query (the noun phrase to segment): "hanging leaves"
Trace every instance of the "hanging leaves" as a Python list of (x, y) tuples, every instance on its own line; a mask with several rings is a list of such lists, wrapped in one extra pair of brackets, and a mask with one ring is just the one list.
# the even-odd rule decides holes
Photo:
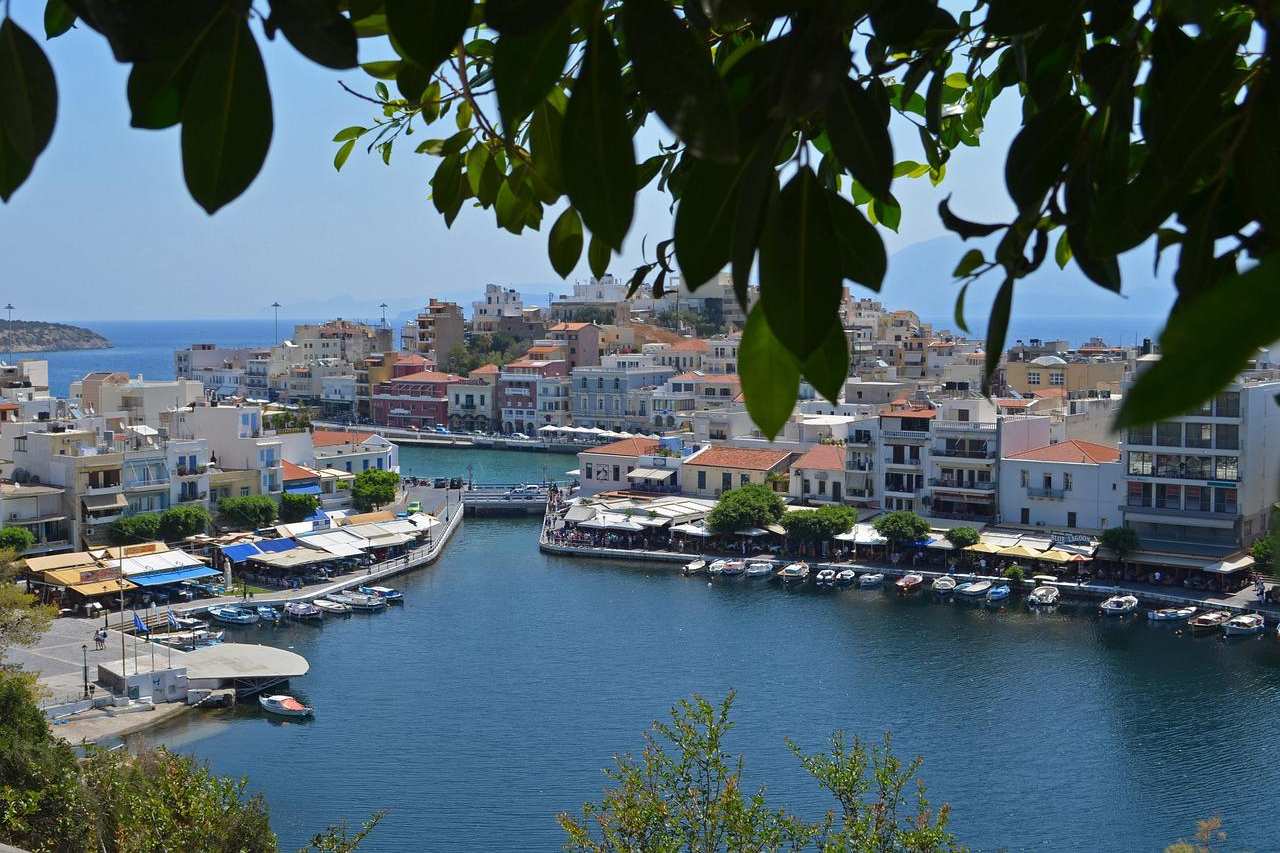
[(552, 18), (541, 27), (518, 34), (505, 35), (497, 44), (494, 60), (494, 79), (503, 129), (510, 139), (519, 124), (547, 95), (560, 78), (569, 54), (570, 27), (567, 16), (560, 15)]
[(775, 336), (770, 328), (761, 306), (757, 305), (749, 315), (738, 350), (738, 359), (745, 404), (749, 414), (765, 435), (771, 439), (777, 435), (790, 416), (795, 404), (800, 373), (798, 365), (792, 354)]
[(569, 207), (557, 218), (548, 236), (548, 254), (553, 268), (561, 278), (567, 278), (576, 267), (581, 256), (584, 239), (581, 219), (573, 208)]
[(8, 17), (0, 23), (0, 199), (7, 201), (30, 173), (36, 160), (46, 147), (51, 137), (57, 114), (57, 90), (51, 66), (37, 42)]
[(844, 166), (872, 195), (882, 200), (888, 199), (894, 168), (892, 147), (887, 128), (888, 119), (887, 110), (876, 104), (871, 94), (856, 83), (850, 80), (834, 88), (827, 106), (827, 133), (834, 151)]
[(401, 54), (427, 69), (434, 69), (447, 59), (462, 39), (471, 16), (473, 0), (385, 0), (386, 24), (394, 45)]
[(850, 363), (848, 341), (841, 322), (836, 321), (830, 328), (826, 334), (822, 336), (820, 345), (803, 363), (803, 376), (820, 394), (834, 405), (838, 405), (848, 376)]

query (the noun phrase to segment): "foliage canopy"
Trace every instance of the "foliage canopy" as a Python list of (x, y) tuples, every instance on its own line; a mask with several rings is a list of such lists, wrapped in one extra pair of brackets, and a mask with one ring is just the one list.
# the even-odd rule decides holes
[(806, 543), (819, 543), (829, 541), (835, 536), (850, 531), (857, 521), (858, 514), (856, 509), (841, 505), (819, 507), (814, 510), (798, 510), (785, 513), (780, 521), (790, 537)]
[(269, 497), (261, 495), (252, 495), (221, 498), (217, 504), (222, 526), (245, 530), (252, 530), (267, 526), (276, 520), (278, 510), (276, 503)]
[(913, 512), (900, 510), (886, 513), (875, 518), (872, 522), (874, 528), (892, 544), (899, 547), (919, 541), (927, 537), (930, 527), (926, 520)]
[(396, 489), (400, 479), (395, 472), (379, 469), (368, 469), (356, 475), (352, 489), (352, 500), (356, 507), (364, 512), (395, 501)]
[(320, 507), (320, 499), (314, 495), (294, 494), (285, 492), (281, 497), (279, 512), (279, 517), (282, 522), (289, 523), (301, 521), (307, 518)]
[(714, 533), (732, 533), (746, 528), (759, 527), (778, 522), (784, 514), (782, 498), (769, 487), (758, 484), (749, 484), (723, 493), (707, 517), (706, 522), (708, 528)]
[[(211, 214), (240, 195), (257, 176), (272, 140), (273, 105), (254, 24), (329, 69), (355, 68), (360, 38), (387, 57), (359, 65), (373, 80), (370, 94), (349, 90), (374, 108), (373, 120), (337, 131), (334, 164), (340, 170), (357, 144), (386, 161), (407, 148), (432, 160), (431, 203), (449, 225), (465, 206), (493, 212), (497, 226), (517, 234), (546, 227), (550, 265), (566, 277), (585, 254), (594, 275), (602, 274), (632, 229), (636, 195), (651, 184), (670, 197), (675, 214), (670, 238), (657, 240), (629, 281), (662, 292), (677, 269), (695, 288), (728, 266), (743, 304), (748, 276), (758, 263), (761, 296), (746, 328), (740, 365), (751, 414), (772, 435), (791, 411), (800, 377), (833, 398), (849, 363), (836, 312), (844, 281), (878, 290), (888, 264), (880, 229), (897, 230), (902, 214), (894, 189), (903, 180), (943, 181), (952, 152), (982, 141), (985, 120), (998, 98), (1020, 101), (1022, 125), (1005, 152), (1004, 185), (1017, 213), (1004, 222), (968, 222), (943, 200), (940, 220), (961, 239), (989, 238), (995, 249), (969, 249), (957, 261), (956, 321), (963, 329), (966, 288), (981, 276), (999, 277), (985, 347), (988, 376), (1000, 359), (1019, 281), (1046, 263), (1075, 264), (1096, 286), (1121, 291), (1120, 256), (1143, 246), (1176, 253), (1177, 302), (1161, 339), (1163, 357), (1125, 396), (1121, 425), (1181, 414), (1228, 382), (1257, 348), (1280, 338), (1279, 176), (1273, 168), (1280, 142), (1280, 88), (1269, 50), (1277, 16), (1268, 3), (1225, 0), (1157, 3), (1091, 0), (976, 0), (944, 7), (935, 0), (439, 0), (271, 0), (254, 16), (247, 0), (120, 4), (91, 0), (48, 0), (46, 37), (62, 36), (78, 22), (106, 38), (117, 61), (131, 65), (126, 94), (135, 128), (179, 126), (185, 181), (194, 200)], [(36, 40), (7, 16), (0, 26), (0, 70), (27, 84), (0, 97), (0, 197), (7, 200), (27, 178), (53, 133), (58, 104), (53, 70)], [(635, 134), (655, 118), (671, 133), (653, 152), (637, 152)]]
[(980, 536), (977, 530), (971, 527), (963, 526), (950, 529), (945, 533), (945, 537), (951, 545), (957, 549), (962, 549), (972, 545), (977, 544), (980, 540)]

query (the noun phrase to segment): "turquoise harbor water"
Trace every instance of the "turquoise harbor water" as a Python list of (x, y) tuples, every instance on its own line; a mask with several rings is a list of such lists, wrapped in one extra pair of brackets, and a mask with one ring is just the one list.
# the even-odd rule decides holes
[[(192, 714), (145, 737), (207, 759), (217, 772), (249, 776), (251, 789), (265, 794), (285, 849), (294, 849), (331, 819), (390, 810), (366, 848), (372, 851), (558, 849), (562, 839), (553, 816), (601, 793), (603, 768), (615, 752), (640, 750), (642, 730), (682, 695), (738, 693), (731, 747), (746, 754), (748, 783), (769, 785), (771, 798), (807, 813), (829, 806), (784, 748), (786, 735), (815, 750), (835, 727), (872, 739), (891, 728), (900, 754), (921, 754), (932, 799), (953, 804), (955, 832), (976, 849), (1156, 850), (1192, 830), (1195, 819), (1221, 813), (1234, 849), (1274, 849), (1280, 830), (1280, 768), (1271, 739), (1280, 718), (1280, 645), (1271, 637), (1234, 643), (1186, 636), (1139, 621), (1103, 621), (1087, 611), (1032, 614), (1016, 604), (1003, 611), (853, 590), (821, 595), (737, 582), (713, 585), (658, 569), (545, 556), (536, 551), (537, 519), (468, 519), (437, 565), (399, 579), (408, 603), (383, 614), (238, 632), (237, 640), (285, 645), (307, 656), (313, 669), (291, 688), (317, 707), (316, 719), (299, 725), (270, 721), (253, 708)], [(405, 449), (402, 459), (408, 474), (450, 473), (470, 460), (479, 479), (537, 479), (544, 465), (572, 468), (572, 456)]]

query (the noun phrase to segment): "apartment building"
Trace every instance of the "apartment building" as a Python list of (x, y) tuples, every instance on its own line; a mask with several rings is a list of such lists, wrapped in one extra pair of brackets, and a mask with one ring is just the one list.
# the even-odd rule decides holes
[(649, 408), (654, 397), (652, 390), (665, 384), (675, 373), (671, 367), (657, 365), (651, 356), (639, 354), (605, 356), (598, 366), (580, 367), (572, 370), (571, 398), (573, 420), (577, 426), (596, 427), (617, 431), (641, 431), (651, 428), (651, 414)]
[[(368, 355), (354, 364), (354, 384), (355, 406), (354, 416), (358, 422), (369, 422), (372, 416), (372, 392), (374, 387), (390, 379), (393, 374), (393, 368), (402, 354), (394, 352), (382, 352)], [(422, 360), (423, 367), (418, 369), (425, 369), (425, 360)]]
[(524, 314), (523, 300), (521, 294), (513, 288), (508, 288), (493, 284), (486, 284), (483, 298), (472, 302), (471, 326), (474, 333), (491, 333), (499, 331), (502, 320), (515, 318), (522, 319)]
[(567, 377), (567, 364), (563, 360), (537, 360), (526, 357), (511, 362), (501, 368), (498, 384), (499, 419), (502, 425), (501, 432), (533, 433), (540, 426), (550, 422), (542, 420), (539, 410), (539, 389), (542, 384), (549, 390), (560, 387), (560, 383), (554, 382), (548, 385), (543, 381)]
[[(1144, 553), (1134, 559), (1157, 561), (1162, 553), (1222, 556), (1248, 546), (1268, 529), (1270, 512), (1280, 491), (1280, 408), (1274, 399), (1280, 391), (1280, 371), (1247, 371), (1214, 398), (1190, 413), (1146, 427), (1128, 429), (1120, 448), (1125, 466), (1123, 493), (1118, 503), (1125, 525), (1136, 531)], [(1160, 359), (1156, 354), (1139, 357), (1139, 371)]]
[(465, 323), (462, 310), (456, 303), (441, 301), (431, 297), (423, 311), (407, 324), (402, 340), (403, 348), (426, 358), (437, 365), (443, 364), (452, 350), (465, 343)]
[(1119, 390), (1126, 372), (1126, 362), (1119, 358), (1089, 357), (1071, 357), (1070, 361), (1056, 354), (1038, 356), (1028, 361), (1007, 361), (1004, 365), (1006, 386), (1021, 394), (1031, 394), (1046, 388), (1060, 388), (1070, 393), (1104, 390)]
[(563, 343), (565, 350), (565, 360), (570, 373), (580, 367), (595, 366), (601, 364), (601, 358), (604, 354), (601, 344), (601, 327), (593, 323), (569, 322), (561, 322), (549, 326), (547, 330), (548, 340)]
[(355, 473), (373, 468), (399, 472), (398, 446), (382, 436), (372, 432), (316, 429), (311, 434), (315, 467)]
[(19, 403), (48, 398), (49, 394), (48, 375), (48, 362), (40, 359), (23, 359), (14, 364), (0, 362), (0, 400)]
[(126, 416), (130, 424), (145, 424), (153, 428), (159, 428), (161, 413), (173, 408), (182, 408), (205, 399), (205, 388), (201, 381), (190, 379), (160, 380), (145, 380), (141, 374), (133, 377), (121, 372), (92, 372), (70, 384), (69, 401), (86, 413), (106, 414), (121, 413)]
[(559, 374), (538, 377), (536, 390), (537, 412), (538, 425), (567, 426), (572, 419), (571, 390), (571, 379), (568, 375)]
[(100, 434), (92, 429), (71, 427), (60, 423), (19, 425), (25, 430), (11, 438), (11, 453), (14, 464), (13, 479), (20, 485), (45, 485), (60, 489), (65, 529), (74, 548), (104, 543), (108, 526), (123, 516), (129, 505), (122, 488), (124, 449), (116, 444), (113, 431), (107, 430)]
[(639, 458), (658, 452), (659, 440), (644, 438), (628, 438), (578, 453), (580, 477), (581, 496), (590, 496), (601, 492), (628, 489), (631, 485), (626, 476), (640, 467)]
[(844, 473), (846, 461), (845, 447), (835, 444), (818, 444), (804, 453), (791, 464), (789, 495), (798, 502), (840, 504), (844, 502)]
[(1120, 451), (1116, 447), (1077, 440), (1069, 440), (1002, 456), (999, 477), (999, 520), (1005, 524), (1096, 534), (1118, 523), (1120, 515), (1117, 505), (1122, 495), (1123, 468)]
[(453, 374), (426, 370), (397, 375), (374, 388), (372, 400), (372, 419), (375, 424), (401, 428), (429, 429), (436, 426), (446, 426), (448, 422), (449, 396), (449, 387), (463, 378)]
[(72, 524), (66, 514), (64, 488), (44, 484), (0, 483), (0, 516), (4, 527), (23, 527), (33, 535), (36, 543), (23, 554), (31, 556), (69, 550), (73, 547)]
[[(250, 405), (203, 405), (167, 413), (166, 426), (171, 439), (203, 439), (209, 451), (209, 463), (221, 471), (245, 471), (244, 479), (252, 481), (255, 489), (243, 493), (278, 496), (282, 489), (282, 468), (285, 441), (271, 429), (265, 428), (263, 409)], [(213, 490), (215, 477), (210, 473), (209, 490)]]
[(736, 374), (738, 370), (738, 351), (741, 340), (740, 334), (730, 336), (715, 336), (707, 340), (709, 350), (703, 357), (703, 368), (710, 373), (717, 373)]
[(647, 343), (641, 348), (642, 353), (652, 356), (656, 364), (671, 367), (678, 373), (704, 370), (704, 360), (710, 351), (710, 344), (706, 340), (695, 338), (684, 338), (672, 343)]
[(766, 485), (786, 491), (789, 465), (794, 456), (791, 451), (775, 449), (753, 449), (713, 445), (695, 452), (682, 461), (680, 475), (683, 493), (703, 497), (717, 497), (731, 489), (750, 484)]

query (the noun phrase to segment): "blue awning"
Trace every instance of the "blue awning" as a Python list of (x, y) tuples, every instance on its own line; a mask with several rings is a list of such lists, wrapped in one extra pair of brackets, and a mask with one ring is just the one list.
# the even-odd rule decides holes
[(262, 553), (254, 543), (244, 543), (229, 546), (225, 546), (221, 549), (224, 555), (233, 562), (242, 562), (246, 561), (251, 557), (258, 555)]
[(285, 493), (301, 495), (318, 495), (322, 493), (319, 484), (308, 484), (297, 486), (287, 486), (283, 489)]
[(298, 543), (292, 538), (282, 538), (278, 539), (270, 539), (260, 540), (253, 544), (263, 553), (278, 553), (291, 550), (298, 547)]
[(136, 575), (128, 577), (129, 581), (140, 586), (153, 587), (222, 574), (217, 570), (206, 566), (192, 566), (165, 572), (160, 572), (147, 575)]

